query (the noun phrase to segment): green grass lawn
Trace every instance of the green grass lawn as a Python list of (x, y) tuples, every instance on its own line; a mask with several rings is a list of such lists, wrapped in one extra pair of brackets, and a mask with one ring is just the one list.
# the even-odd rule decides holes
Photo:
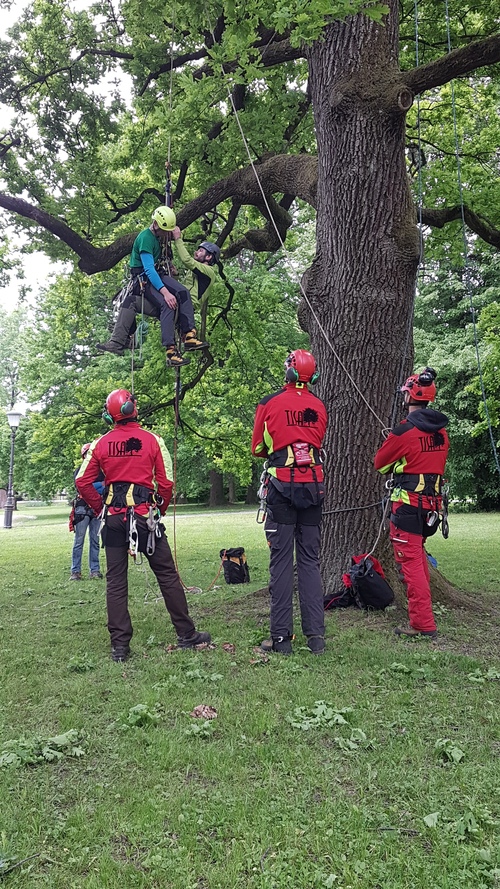
[[(8, 887), (194, 889), (476, 889), (500, 886), (500, 679), (498, 598), (500, 593), (500, 515), (452, 515), (449, 541), (437, 536), (428, 544), (443, 573), (458, 587), (482, 598), (485, 612), (471, 614), (437, 605), (440, 641), (398, 642), (393, 635), (395, 611), (370, 615), (351, 609), (327, 615), (327, 653), (321, 658), (311, 656), (298, 632), (293, 658), (261, 657), (253, 648), (268, 633), (268, 597), (258, 590), (267, 583), (268, 551), (253, 509), (219, 514), (179, 509), (176, 525), (177, 558), (184, 584), (206, 590), (218, 571), (220, 548), (242, 545), (247, 551), (252, 584), (228, 588), (220, 575), (213, 590), (187, 596), (198, 627), (211, 631), (216, 647), (200, 652), (168, 650), (175, 637), (149, 568), (130, 565), (130, 607), (134, 624), (133, 657), (124, 666), (110, 662), (103, 581), (68, 582), (72, 540), (67, 528), (68, 507), (59, 503), (50, 507), (22, 507), (11, 531), (0, 530), (0, 804), (0, 881)], [(199, 703), (215, 708), (218, 717), (208, 722), (189, 716)], [(173, 545), (172, 516), (166, 530)]]

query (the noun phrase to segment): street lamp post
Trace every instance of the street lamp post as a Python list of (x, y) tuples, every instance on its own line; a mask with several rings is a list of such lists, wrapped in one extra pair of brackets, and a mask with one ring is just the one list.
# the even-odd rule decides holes
[(12, 516), (15, 505), (13, 482), (15, 437), (22, 415), (19, 411), (11, 410), (7, 412), (7, 420), (11, 430), (11, 446), (8, 484), (7, 497), (4, 515), (4, 528), (8, 529), (12, 529)]

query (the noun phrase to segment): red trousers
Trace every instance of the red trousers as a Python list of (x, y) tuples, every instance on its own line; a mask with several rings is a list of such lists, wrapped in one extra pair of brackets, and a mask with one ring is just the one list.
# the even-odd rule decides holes
[(422, 536), (402, 530), (390, 521), (390, 536), (393, 547), (395, 558), (406, 586), (408, 600), (409, 622), (411, 627), (420, 631), (432, 631), (437, 630), (432, 608), (429, 570), (427, 556), (424, 545), (426, 539)]

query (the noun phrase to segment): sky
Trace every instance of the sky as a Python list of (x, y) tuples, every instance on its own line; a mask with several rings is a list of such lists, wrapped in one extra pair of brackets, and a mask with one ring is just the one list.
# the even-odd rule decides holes
[[(23, 262), (26, 278), (24, 282), (19, 282), (13, 274), (9, 286), (5, 288), (0, 288), (0, 307), (9, 312), (13, 311), (17, 305), (20, 285), (32, 287), (33, 297), (40, 288), (48, 285), (50, 272), (54, 270), (54, 264), (42, 252), (25, 257)], [(16, 4), (9, 10), (0, 8), (0, 39), (6, 38), (6, 31), (20, 16), (23, 9), (27, 4), (27, 0), (17, 0)], [(0, 103), (0, 128), (8, 127), (11, 113), (9, 107)], [(13, 234), (12, 239), (14, 245), (22, 246), (18, 236)]]
[[(24, 281), (18, 281), (13, 274), (9, 286), (4, 288), (0, 287), (0, 308), (9, 312), (13, 311), (17, 307), (20, 287), (30, 286), (31, 296), (28, 301), (33, 305), (40, 289), (48, 287), (57, 274), (63, 273), (65, 267), (63, 263), (55, 263), (43, 253), (39, 252), (23, 257), (23, 264), (25, 276)], [(0, 39), (7, 39), (7, 30), (20, 18), (24, 9), (32, 0), (15, 0), (10, 10), (0, 7)], [(0, 103), (0, 130), (9, 126), (11, 115), (11, 109), (7, 106)], [(68, 0), (72, 7), (85, 7), (89, 5), (89, 0)], [(12, 232), (12, 243), (14, 247), (21, 247), (23, 242), (17, 233)], [(127, 78), (123, 75), (122, 84), (124, 93), (130, 94), (131, 85)], [(5, 218), (9, 219), (10, 214), (6, 214)], [(105, 83), (102, 90), (106, 90)]]

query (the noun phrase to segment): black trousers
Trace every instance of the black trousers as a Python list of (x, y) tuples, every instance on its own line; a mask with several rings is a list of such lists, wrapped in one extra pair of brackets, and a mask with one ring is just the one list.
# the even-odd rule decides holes
[(162, 275), (161, 279), (165, 286), (175, 295), (177, 302), (177, 309), (171, 309), (166, 303), (162, 295), (148, 281), (144, 287), (144, 296), (140, 290), (137, 282), (133, 292), (124, 302), (123, 309), (133, 308), (137, 314), (143, 312), (147, 316), (159, 318), (161, 327), (162, 345), (166, 347), (175, 344), (175, 331), (176, 315), (181, 334), (185, 334), (195, 328), (194, 311), (190, 292), (174, 278)]
[[(104, 532), (105, 550), (107, 567), (106, 576), (106, 593), (108, 625), (112, 647), (128, 645), (133, 635), (133, 629), (128, 607), (128, 561), (127, 522), (125, 514), (107, 515)], [(169, 615), (178, 637), (190, 636), (195, 630), (195, 626), (189, 615), (185, 593), (177, 572), (166, 536), (162, 533), (161, 537), (156, 539), (156, 547), (153, 556), (145, 553), (148, 530), (145, 517), (135, 515), (139, 539), (139, 550), (144, 553), (157, 580)]]
[(270, 550), (270, 582), (269, 586), (271, 601), (270, 624), (272, 638), (293, 636), (293, 608), (294, 554), (296, 557), (298, 591), (302, 630), (305, 636), (316, 635), (323, 636), (325, 631), (323, 597), (319, 557), (321, 533), (321, 504), (297, 510), (270, 485), (268, 496), (268, 512), (264, 527)]

